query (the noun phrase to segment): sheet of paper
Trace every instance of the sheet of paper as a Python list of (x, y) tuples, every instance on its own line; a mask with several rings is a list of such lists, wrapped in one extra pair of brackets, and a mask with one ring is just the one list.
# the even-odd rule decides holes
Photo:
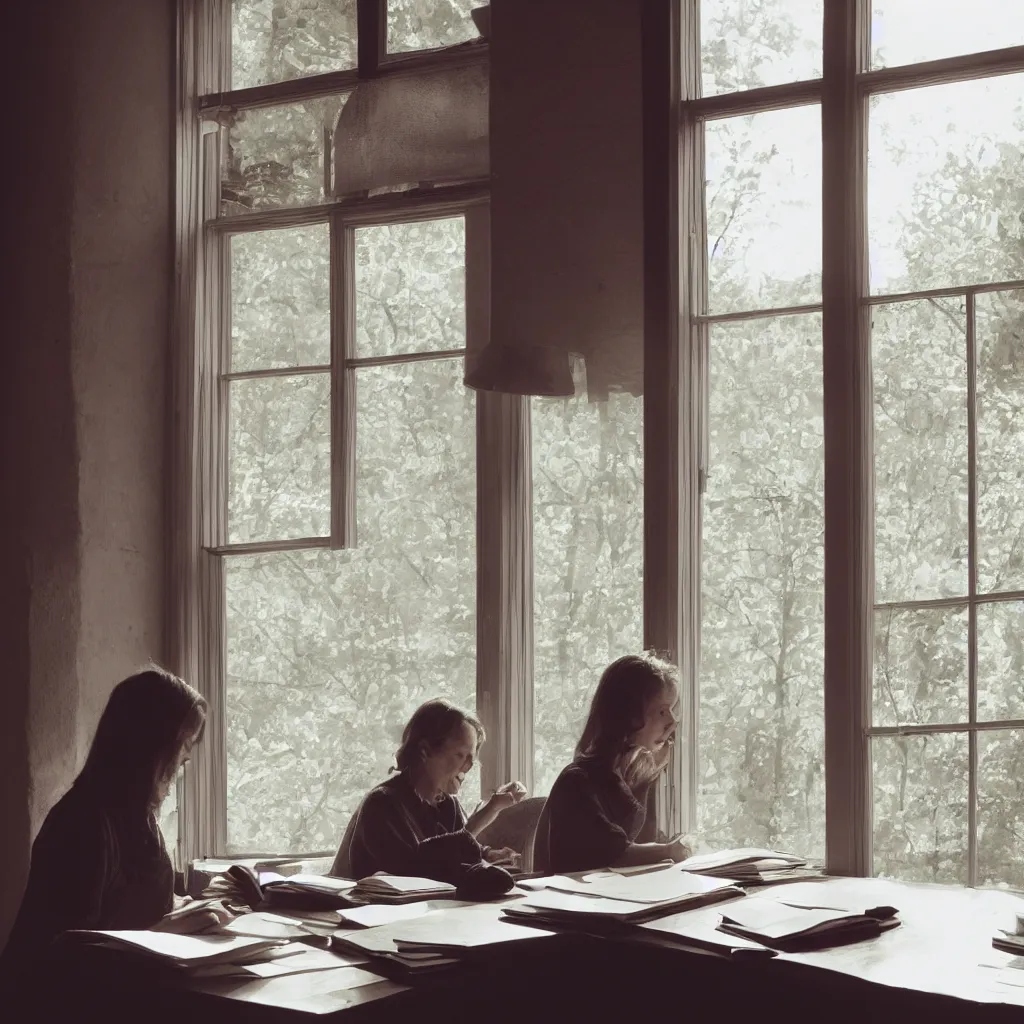
[(338, 953), (327, 950), (306, 948), (290, 957), (246, 965), (242, 969), (249, 975), (259, 978), (267, 978), (339, 968), (340, 967), (364, 965), (368, 962), (367, 958), (351, 954)]
[[(274, 886), (289, 885), (300, 887), (307, 887), (318, 891), (343, 894), (356, 887), (356, 882), (351, 880), (319, 875), (297, 874), (268, 883)], [(269, 884), (263, 882), (261, 877), (261, 884)]]
[(738, 901), (722, 911), (723, 918), (766, 938), (777, 939), (798, 935), (828, 924), (840, 922), (848, 918), (861, 915), (843, 910), (794, 908), (777, 901), (749, 897)]
[(278, 914), (266, 912), (252, 912), (240, 916), (222, 926), (219, 930), (226, 934), (246, 936), (269, 939), (300, 939), (313, 933), (297, 919)]
[(366, 879), (361, 880), (360, 885), (368, 890), (377, 889), (404, 894), (421, 892), (446, 891), (455, 891), (456, 886), (430, 879), (408, 876), (401, 876), (378, 873)]
[(374, 904), (338, 911), (338, 916), (342, 922), (363, 927), (373, 927), (416, 918), (432, 912), (424, 902), (395, 905), (384, 905)]
[(171, 932), (109, 930), (103, 931), (71, 933), (101, 941), (106, 939), (117, 945), (125, 946), (165, 959), (188, 965), (217, 960), (222, 962), (241, 959), (280, 945), (278, 941), (242, 936), (220, 934), (208, 935), (184, 935)]
[(561, 878), (549, 880), (547, 888), (590, 896), (599, 896), (610, 899), (649, 904), (678, 900), (690, 895), (697, 896), (729, 888), (730, 882), (684, 872), (673, 866), (661, 870), (638, 875), (624, 876), (610, 872), (587, 875), (582, 881)]
[(682, 870), (696, 872), (718, 869), (730, 866), (755, 863), (759, 861), (780, 861), (791, 864), (804, 863), (802, 858), (766, 849), (756, 848), (736, 848), (692, 856), (678, 865)]

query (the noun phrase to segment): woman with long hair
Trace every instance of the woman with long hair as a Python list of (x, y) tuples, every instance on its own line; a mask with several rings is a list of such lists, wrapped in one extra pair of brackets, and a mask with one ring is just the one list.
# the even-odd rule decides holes
[(457, 797), (484, 738), (484, 729), (474, 716), (443, 699), (429, 700), (416, 710), (405, 727), (396, 758), (396, 773), (368, 793), (349, 825), (338, 852), (331, 874), (359, 879), (381, 871), (393, 874), (429, 878), (474, 890), (482, 897), (493, 888), (497, 894), (511, 888), (511, 877), (499, 867), (515, 868), (517, 857), (513, 850), (484, 848), (476, 837), (506, 808), (520, 801), (527, 791), (517, 781), (501, 787), (468, 819)]
[(666, 842), (658, 841), (655, 807), (656, 781), (668, 763), (675, 735), (678, 694), (675, 667), (651, 653), (622, 656), (605, 669), (597, 686), (573, 762), (562, 770), (552, 789), (539, 822), (534, 844), (534, 867), (540, 871), (557, 873), (683, 860), (691, 854), (688, 845), (679, 837)]
[(203, 734), (207, 702), (180, 678), (154, 666), (120, 682), (111, 694), (99, 722), (86, 762), (72, 786), (49, 812), (33, 844), (27, 887), (4, 953), (5, 966), (33, 962), (61, 932), (74, 929), (146, 929), (157, 923), (173, 907), (173, 867), (158, 826), (157, 813), (179, 770)]

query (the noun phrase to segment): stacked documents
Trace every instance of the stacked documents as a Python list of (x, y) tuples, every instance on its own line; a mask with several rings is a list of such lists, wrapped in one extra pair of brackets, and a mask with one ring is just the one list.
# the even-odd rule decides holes
[(399, 904), (439, 898), (453, 898), (457, 889), (454, 885), (437, 881), (432, 879), (393, 875), (380, 872), (360, 880), (351, 891), (350, 895), (354, 901), (393, 904)]

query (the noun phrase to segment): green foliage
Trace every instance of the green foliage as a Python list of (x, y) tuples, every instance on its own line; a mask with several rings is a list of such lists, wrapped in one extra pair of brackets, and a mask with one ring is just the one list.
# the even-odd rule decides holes
[[(476, 689), (475, 404), (462, 385), (460, 359), (357, 370), (357, 547), (347, 551), (320, 550), (227, 558), (229, 834), (233, 849), (333, 849), (358, 798), (387, 772), (402, 725), (421, 700), (439, 693), (471, 706)], [(717, 325), (710, 330), (709, 477), (703, 508), (703, 628), (700, 691), (700, 825), (710, 843), (778, 846), (820, 856), (824, 846), (824, 480), (820, 316), (800, 315)], [(608, 660), (642, 645), (643, 427), (641, 400), (615, 393), (605, 402), (533, 400), (536, 777), (542, 794), (571, 754), (595, 682)], [(967, 310), (960, 300), (930, 299), (873, 308), (877, 601), (967, 597), (968, 524)], [(717, 311), (781, 307), (821, 300), (818, 111), (812, 108), (719, 121), (707, 129), (711, 308)], [(909, 180), (896, 234), (899, 270), (884, 277), (887, 292), (1024, 277), (1022, 124), (966, 150), (939, 133), (950, 155)], [(309, 375), (232, 386), (230, 525), (232, 539), (269, 540), (327, 532), (329, 518), (326, 378)], [(976, 297), (978, 592), (1024, 590), (1024, 299), (1015, 292)], [(359, 230), (355, 249), (358, 355), (453, 350), (465, 340), (463, 223), (458, 219)], [(933, 881), (965, 879), (969, 748), (965, 732), (873, 740), (875, 860), (879, 872)], [(232, 243), (233, 369), (279, 368), (327, 362), (330, 307), (327, 229), (317, 226), (238, 237)], [(967, 720), (968, 612), (956, 606), (878, 611), (872, 712), (876, 725), (953, 724)], [(792, 4), (793, 18), (769, 0), (704, 0), (704, 85), (708, 93), (805, 77), (821, 71), (813, 28), (821, 3)], [(229, 186), (244, 207), (318, 201), (323, 194), (323, 156), (340, 98), (252, 114), (233, 128)], [(354, 31), (345, 4), (249, 3), (236, 35), (236, 86), (353, 64)], [(980, 880), (1024, 885), (1024, 736), (984, 731), (978, 737), (977, 809)], [(981, 720), (1024, 717), (1024, 616), (1020, 602), (1006, 601), (977, 609), (978, 707)], [(426, 46), (468, 38), (468, 3), (392, 3), (391, 47)], [(892, 117), (871, 147), (912, 165), (904, 124)], [(799, 181), (807, 199), (799, 208), (778, 202), (789, 180)]]

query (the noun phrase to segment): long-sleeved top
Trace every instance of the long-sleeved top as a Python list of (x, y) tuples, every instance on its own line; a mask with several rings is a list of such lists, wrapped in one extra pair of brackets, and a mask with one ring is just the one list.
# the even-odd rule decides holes
[(35, 963), (58, 934), (71, 929), (146, 929), (154, 924), (173, 907), (173, 868), (154, 814), (146, 810), (120, 807), (91, 780), (79, 778), (48, 814), (32, 848), (28, 883), (2, 958), (3, 973), (16, 972)]
[(359, 879), (380, 871), (392, 874), (431, 878), (457, 885), (461, 884), (467, 867), (483, 861), (484, 849), (466, 827), (466, 816), (458, 800), (446, 794), (433, 804), (422, 799), (401, 772), (383, 782), (368, 793), (358, 809), (348, 832), (336, 859), (332, 873), (350, 876)]
[(632, 843), (655, 842), (658, 838), (655, 805), (656, 788), (653, 784), (643, 793), (635, 794), (607, 761), (582, 755), (563, 769), (552, 788), (539, 821), (534, 843), (534, 870), (555, 873), (589, 870), (617, 865)]

